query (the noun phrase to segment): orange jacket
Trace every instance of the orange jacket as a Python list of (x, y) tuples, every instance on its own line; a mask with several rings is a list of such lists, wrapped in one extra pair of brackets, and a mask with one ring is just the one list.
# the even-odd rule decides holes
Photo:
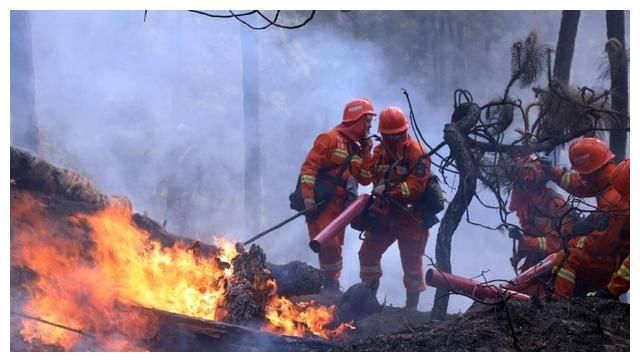
[[(318, 172), (323, 168), (333, 167), (326, 175), (334, 177), (340, 172), (341, 166), (334, 167), (332, 166), (341, 165), (345, 163), (350, 153), (354, 154), (351, 159), (350, 163), (342, 175), (342, 181), (346, 181), (350, 176), (354, 176), (361, 184), (363, 180), (368, 180), (369, 175), (366, 171), (362, 172), (362, 166), (364, 162), (368, 162), (371, 157), (370, 153), (365, 155), (353, 141), (336, 129), (333, 129), (327, 132), (322, 133), (317, 137), (312, 148), (309, 152), (301, 168), (301, 189), (303, 198), (313, 198), (315, 195), (314, 189)], [(346, 190), (342, 187), (337, 187), (335, 193), (334, 198), (342, 198), (346, 197)]]
[[(391, 188), (386, 191), (387, 196), (399, 204), (405, 207), (412, 205), (420, 199), (429, 179), (431, 162), (428, 156), (420, 160), (421, 166), (416, 168), (416, 162), (424, 153), (419, 144), (415, 141), (409, 138), (403, 149), (401, 159), (397, 160), (388, 154), (387, 150), (380, 144), (374, 148), (373, 157), (364, 164), (363, 175), (367, 174), (372, 175), (368, 178), (363, 177), (361, 182), (365, 185), (373, 182), (374, 187), (384, 183), (386, 178)], [(391, 217), (401, 225), (410, 225), (417, 226), (415, 220), (421, 220), (421, 215), (419, 211), (414, 209), (411, 216), (405, 211), (391, 203), (390, 205)], [(407, 174), (413, 167), (415, 172)]]
[(544, 186), (537, 190), (523, 190), (516, 187), (513, 191), (509, 209), (516, 212), (521, 227), (523, 231), (523, 243), (521, 243), (521, 249), (528, 252), (541, 252), (546, 254), (550, 254), (559, 251), (562, 245), (562, 240), (556, 226), (560, 220), (562, 218), (562, 231), (565, 232), (571, 229), (572, 220), (568, 217), (561, 217), (566, 214), (570, 207), (562, 196), (550, 188)]
[(593, 182), (588, 182), (582, 179), (579, 174), (556, 168), (552, 170), (552, 180), (558, 184), (569, 193), (579, 197), (595, 197), (597, 203), (595, 212), (598, 214), (607, 214), (609, 217), (609, 223), (606, 230), (592, 232), (583, 242), (578, 243), (578, 248), (582, 248), (588, 253), (592, 255), (608, 255), (619, 253), (624, 247), (624, 242), (621, 238), (622, 232), (628, 224), (629, 216), (629, 203), (628, 199), (624, 198), (615, 190), (610, 181), (610, 177), (615, 168), (612, 163), (604, 168)]

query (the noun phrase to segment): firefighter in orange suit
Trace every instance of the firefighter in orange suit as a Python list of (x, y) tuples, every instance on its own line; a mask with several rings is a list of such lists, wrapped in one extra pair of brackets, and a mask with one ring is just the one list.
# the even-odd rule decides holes
[[(617, 299), (621, 295), (630, 289), (630, 258), (628, 255), (618, 269), (612, 276), (607, 287), (590, 294), (591, 295), (606, 298)], [(630, 160), (627, 159), (617, 165), (611, 176), (611, 181), (614, 187), (628, 203), (630, 195)], [(627, 254), (628, 254), (628, 247), (630, 231), (630, 218), (628, 217), (625, 227), (622, 232), (623, 246), (626, 242)]]
[[(372, 122), (376, 115), (372, 102), (365, 98), (359, 98), (351, 101), (344, 107), (343, 120), (337, 127), (318, 135), (301, 168), (301, 190), (305, 207), (309, 212), (306, 218), (310, 240), (312, 239), (345, 209), (347, 197), (346, 184), (351, 176), (357, 180), (367, 179), (371, 176), (362, 168), (363, 162), (367, 162), (371, 157), (372, 141), (364, 140), (368, 135)], [(339, 278), (342, 268), (342, 248), (344, 240), (344, 230), (336, 238), (330, 247), (323, 248), (319, 254), (319, 263), (325, 279), (323, 289), (330, 292), (340, 292)], [(340, 179), (337, 183), (332, 198), (321, 208), (317, 208), (315, 191), (316, 181), (320, 176), (331, 180)]]
[(376, 230), (367, 230), (359, 252), (361, 281), (369, 284), (376, 290), (382, 275), (381, 260), (383, 254), (397, 239), (404, 273), (403, 281), (407, 292), (406, 308), (416, 310), (420, 293), (426, 289), (422, 261), (429, 233), (423, 226), (420, 211), (415, 209), (415, 205), (421, 197), (430, 176), (430, 160), (416, 141), (412, 140), (408, 134), (408, 122), (402, 110), (397, 107), (388, 107), (379, 114), (379, 131), (382, 135), (382, 143), (376, 146), (371, 161), (365, 163), (365, 167), (372, 176), (375, 209), (380, 213), (380, 224), (387, 225)]
[[(573, 239), (570, 243), (569, 255), (558, 271), (554, 286), (554, 299), (567, 298), (577, 295), (583, 295), (590, 290), (596, 290), (605, 287), (624, 257), (626, 247), (621, 237), (629, 213), (629, 203), (616, 190), (611, 183), (611, 175), (617, 166), (612, 162), (614, 155), (605, 143), (595, 138), (583, 138), (570, 144), (569, 157), (572, 167), (576, 173), (560, 168), (553, 168), (548, 165), (544, 168), (555, 183), (568, 192), (578, 197), (595, 197), (597, 203), (595, 212), (586, 222), (576, 223), (573, 228), (573, 234), (584, 234)], [(585, 225), (589, 227), (588, 231), (581, 230)], [(577, 283), (581, 288), (576, 290)]]
[(509, 231), (510, 237), (520, 240), (518, 248), (518, 254), (516, 262), (522, 257), (527, 257), (519, 270), (524, 271), (549, 255), (562, 250), (562, 240), (559, 230), (569, 231), (573, 221), (572, 214), (568, 212), (570, 208), (563, 196), (546, 186), (546, 179), (539, 161), (532, 156), (521, 158), (518, 164), (519, 173), (513, 188), (509, 209), (516, 212), (521, 227), (522, 233), (515, 228)]

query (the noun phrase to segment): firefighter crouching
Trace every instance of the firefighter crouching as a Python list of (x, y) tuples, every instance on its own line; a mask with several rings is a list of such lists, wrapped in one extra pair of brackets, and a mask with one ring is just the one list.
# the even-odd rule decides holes
[(550, 188), (546, 186), (547, 179), (544, 174), (539, 160), (531, 156), (519, 158), (518, 167), (518, 174), (515, 178), (509, 209), (516, 212), (522, 231), (515, 228), (509, 229), (509, 236), (519, 241), (517, 253), (512, 260), (514, 269), (520, 259), (526, 257), (520, 271), (526, 270), (547, 256), (562, 249), (562, 240), (559, 230), (569, 231), (574, 219), (569, 211), (570, 207), (562, 196)]
[[(312, 239), (345, 209), (348, 198), (357, 196), (357, 183), (364, 179), (368, 182), (370, 178), (368, 171), (362, 168), (364, 162), (368, 162), (371, 157), (372, 142), (364, 139), (368, 136), (372, 121), (376, 115), (372, 102), (365, 98), (359, 98), (351, 101), (345, 106), (342, 123), (331, 130), (320, 134), (316, 139), (301, 168), (298, 188), (290, 197), (292, 208), (301, 211), (305, 209), (309, 211), (306, 218), (310, 240)], [(339, 278), (342, 268), (342, 248), (344, 240), (344, 231), (342, 231), (330, 246), (322, 249), (319, 254), (319, 263), (325, 279), (323, 287), (323, 291), (340, 292)], [(323, 204), (317, 205), (322, 200)]]
[(612, 274), (617, 270), (621, 262), (628, 253), (628, 242), (625, 244), (621, 237), (628, 217), (629, 204), (611, 184), (611, 175), (617, 166), (612, 162), (614, 155), (606, 144), (596, 138), (583, 138), (571, 144), (569, 150), (569, 157), (572, 168), (578, 172), (571, 172), (564, 169), (551, 167), (546, 161), (543, 168), (555, 183), (568, 192), (578, 197), (595, 197), (597, 203), (596, 210), (584, 221), (574, 224), (571, 234), (575, 236), (569, 243), (569, 255), (557, 271), (554, 287), (554, 298), (559, 299), (582, 295), (591, 290), (596, 290), (606, 287)]
[(360, 269), (360, 277), (363, 282), (370, 284), (373, 290), (377, 290), (382, 273), (381, 260), (383, 254), (397, 239), (404, 273), (403, 283), (406, 289), (406, 308), (416, 310), (420, 293), (426, 289), (422, 262), (429, 233), (422, 223), (422, 213), (416, 206), (421, 197), (430, 177), (430, 160), (416, 141), (412, 140), (408, 134), (408, 121), (399, 107), (388, 107), (379, 114), (379, 131), (382, 135), (382, 143), (375, 146), (372, 159), (365, 161), (365, 168), (371, 176), (369, 180), (362, 180), (366, 183), (373, 181), (374, 202), (367, 212), (364, 239), (359, 251)]
[[(595, 296), (604, 298), (617, 299), (630, 289), (630, 257), (628, 254), (618, 269), (612, 276), (607, 287), (594, 292), (588, 294), (591, 296)], [(611, 182), (616, 191), (628, 202), (630, 198), (630, 160), (627, 159), (617, 165), (611, 176)], [(621, 236), (623, 244), (628, 248), (630, 235), (630, 214), (627, 214), (627, 220)]]

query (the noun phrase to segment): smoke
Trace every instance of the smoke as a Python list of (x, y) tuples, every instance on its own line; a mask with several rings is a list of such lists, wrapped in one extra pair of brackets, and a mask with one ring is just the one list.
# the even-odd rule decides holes
[[(41, 156), (58, 165), (76, 170), (90, 177), (104, 193), (129, 196), (137, 212), (145, 212), (154, 219), (167, 222), (167, 230), (208, 241), (215, 235), (241, 240), (251, 236), (244, 219), (244, 155), (241, 32), (249, 30), (235, 20), (212, 19), (186, 12), (151, 11), (143, 23), (143, 11), (35, 11), (31, 13), (37, 113), (40, 131)], [(418, 122), (430, 145), (441, 142), (443, 125), (451, 118), (453, 90), (460, 87), (471, 91), (480, 105), (501, 94), (509, 79), (510, 46), (537, 28), (541, 42), (555, 46), (560, 22), (559, 12), (500, 12), (496, 17), (505, 21), (487, 22), (482, 28), (495, 33), (493, 42), (483, 45), (476, 42), (471, 29), (458, 33), (465, 45), (479, 49), (470, 54), (457, 50), (450, 37), (439, 42), (433, 33), (417, 34), (387, 20), (391, 12), (319, 12), (307, 26), (296, 30), (268, 29), (257, 33), (259, 62), (261, 195), (252, 195), (261, 216), (259, 222), (263, 229), (291, 215), (287, 197), (293, 189), (302, 162), (317, 135), (339, 123), (345, 102), (356, 97), (371, 97), (378, 111), (393, 104), (408, 110), (400, 89), (405, 87), (411, 95)], [(490, 268), (489, 278), (508, 278), (513, 275), (508, 261), (512, 243), (504, 235), (462, 222), (453, 239), (452, 266), (455, 274), (474, 276)], [(597, 68), (606, 38), (604, 12), (582, 12), (572, 72), (572, 84), (597, 84)], [(296, 259), (318, 266), (316, 257), (307, 246), (308, 236), (303, 219), (299, 219), (258, 241), (272, 263), (284, 263)], [(398, 247), (393, 244), (383, 258), (384, 274), (378, 298), (396, 306), (405, 303)], [(354, 230), (346, 231), (342, 283), (345, 288), (359, 281), (357, 253), (360, 243)], [(500, 218), (474, 202), (468, 211), (474, 221), (496, 227)], [(452, 297), (449, 312), (463, 311), (471, 304), (467, 298)], [(419, 309), (430, 311), (434, 292), (429, 289), (421, 298)], [(426, 254), (434, 256), (436, 226), (431, 231)], [(421, 46), (422, 35), (436, 42), (429, 50)], [(531, 100), (529, 91), (516, 91), (516, 96)], [(433, 61), (442, 56), (444, 67), (436, 68)], [(472, 12), (448, 13), (463, 19)], [(407, 17), (421, 17), (423, 12), (406, 12)], [(487, 19), (496, 14), (482, 12)], [(448, 190), (449, 200), (456, 191)]]

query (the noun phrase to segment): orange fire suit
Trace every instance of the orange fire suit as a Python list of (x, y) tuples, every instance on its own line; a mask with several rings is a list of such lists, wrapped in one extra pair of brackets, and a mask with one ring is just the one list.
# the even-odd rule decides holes
[[(630, 257), (627, 256), (616, 272), (612, 276), (607, 288), (612, 295), (619, 296), (630, 289)], [(630, 214), (628, 214), (626, 223), (622, 233), (623, 244), (623, 248), (627, 247), (626, 251), (628, 255), (629, 253), (630, 225)], [(628, 188), (623, 189), (617, 188), (616, 190), (620, 193), (624, 199), (628, 202), (630, 196)]]
[(615, 296), (619, 296), (624, 293), (628, 291), (630, 287), (630, 258), (628, 255), (617, 271), (611, 278), (607, 287), (610, 293)]
[[(314, 189), (317, 177), (320, 177), (319, 172), (323, 169), (332, 168), (325, 175), (335, 177), (342, 167), (333, 166), (345, 164), (350, 154), (353, 154), (348, 166), (342, 174), (342, 181), (345, 182), (351, 175), (362, 184), (361, 179), (369, 180), (370, 176), (367, 170), (362, 168), (363, 163), (371, 158), (371, 154), (364, 154), (353, 141), (336, 129), (318, 135), (301, 168), (301, 190), (303, 198), (314, 198)], [(347, 194), (343, 184), (336, 187), (332, 198), (316, 216), (306, 218), (310, 240), (319, 233), (345, 209)], [(342, 231), (328, 247), (323, 247), (319, 254), (319, 264), (325, 278), (337, 280), (342, 269), (342, 248), (344, 241), (344, 231)]]
[(554, 169), (552, 179), (567, 191), (578, 197), (595, 197), (597, 203), (595, 215), (609, 215), (609, 222), (606, 230), (597, 230), (585, 237), (574, 238), (570, 244), (569, 256), (558, 271), (554, 287), (556, 298), (570, 297), (606, 287), (612, 274), (618, 269), (622, 260), (629, 253), (628, 241), (623, 240), (621, 236), (627, 223), (629, 211), (629, 202), (622, 197), (613, 187), (610, 182), (610, 175), (614, 168), (613, 164), (609, 164), (599, 171), (596, 178), (587, 183), (578, 174), (560, 169)]
[(568, 212), (569, 206), (561, 195), (542, 184), (542, 187), (524, 189), (520, 188), (514, 188), (509, 209), (516, 212), (523, 234), (518, 248), (527, 254), (524, 264), (519, 268), (523, 271), (534, 265), (548, 255), (560, 251), (562, 247), (562, 240), (556, 226), (561, 220), (563, 233), (571, 228), (572, 220), (568, 217), (561, 218)]
[[(430, 158), (418, 159), (424, 153), (418, 143), (409, 138), (402, 148), (402, 156), (397, 158), (390, 156), (386, 150), (380, 145), (375, 146), (373, 157), (370, 162), (365, 162), (365, 167), (371, 175), (370, 181), (376, 186), (388, 181), (390, 186), (396, 185), (390, 189), (386, 190), (386, 196), (393, 201), (383, 200), (383, 208), (387, 209), (388, 227), (386, 231), (366, 231), (364, 240), (359, 251), (360, 269), (360, 277), (363, 282), (370, 282), (378, 280), (382, 276), (381, 259), (384, 252), (397, 240), (404, 274), (403, 280), (405, 288), (410, 291), (421, 291), (426, 290), (422, 261), (429, 233), (423, 226), (421, 214), (414, 205), (421, 197), (430, 176)], [(418, 161), (422, 165), (415, 167)]]

